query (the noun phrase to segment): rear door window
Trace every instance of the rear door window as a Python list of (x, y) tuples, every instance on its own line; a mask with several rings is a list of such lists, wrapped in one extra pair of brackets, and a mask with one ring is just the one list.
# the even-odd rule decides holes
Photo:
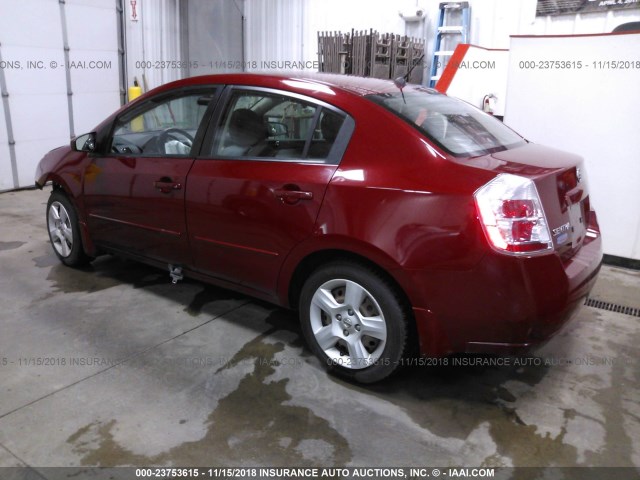
[(323, 163), (338, 163), (345, 149), (353, 129), (354, 122), (349, 116), (329, 106), (282, 92), (236, 89), (231, 95), (226, 108), (218, 123), (210, 151), (213, 157), (223, 157), (288, 161), (319, 161)]

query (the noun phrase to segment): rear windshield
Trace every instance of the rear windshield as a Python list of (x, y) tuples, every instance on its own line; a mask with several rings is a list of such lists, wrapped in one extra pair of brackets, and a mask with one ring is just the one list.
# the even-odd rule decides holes
[(437, 144), (454, 156), (476, 156), (516, 147), (526, 143), (521, 137), (492, 116), (485, 113), (460, 100), (425, 89), (416, 88), (411, 90), (405, 88), (404, 99), (401, 92), (368, 95), (367, 98), (381, 105), (412, 125)]

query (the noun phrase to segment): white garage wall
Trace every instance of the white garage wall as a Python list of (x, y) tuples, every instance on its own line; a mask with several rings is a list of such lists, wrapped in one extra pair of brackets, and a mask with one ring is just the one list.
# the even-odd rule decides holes
[[(585, 158), (592, 204), (597, 211), (603, 233), (604, 251), (608, 254), (640, 260), (640, 139), (638, 132), (637, 111), (640, 104), (640, 57), (640, 33), (638, 34), (555, 37), (514, 37), (511, 44), (505, 123), (532, 141), (579, 154)], [(534, 62), (552, 59), (582, 61), (582, 68), (549, 69), (527, 68), (520, 62)], [(627, 68), (615, 68), (607, 61), (628, 61)]]
[[(14, 188), (17, 184), (17, 178), (14, 178), (17, 174), (12, 166), (11, 150), (9, 144), (9, 135), (8, 131), (10, 127), (11, 118), (9, 112), (5, 112), (5, 103), (10, 110), (8, 103), (8, 99), (3, 96), (0, 105), (0, 191), (8, 190)], [(0, 93), (4, 94), (6, 81), (4, 74), (4, 70), (0, 68)], [(0, 63), (3, 58), (0, 50)]]
[[(28, 61), (42, 61), (46, 67), (53, 61), (64, 61), (59, 3), (42, 0), (5, 0), (0, 6), (0, 24), (2, 57), (6, 64), (13, 64), (13, 68), (5, 68), (4, 72), (14, 136), (18, 183), (9, 187), (25, 186), (33, 183), (33, 177), (36, 162), (47, 151), (56, 146), (69, 140), (67, 109), (66, 81), (63, 69), (31, 69), (26, 66)], [(7, 186), (7, 179), (3, 178), (3, 186)], [(6, 130), (6, 124), (1, 127)], [(30, 179), (28, 173), (31, 168)]]
[[(70, 69), (70, 77), (73, 94), (73, 114), (75, 135), (85, 133), (97, 125), (110, 113), (119, 108), (120, 76), (118, 49), (118, 36), (116, 2), (111, 0), (66, 0), (66, 18), (71, 61), (85, 62), (89, 68)], [(102, 62), (102, 66), (90, 67), (92, 61)]]
[[(66, 4), (52, 0), (1, 0), (0, 5), (0, 52), (4, 62), (11, 62), (12, 67), (3, 70), (15, 144), (16, 172), (7, 169), (10, 162), (7, 134), (7, 123), (5, 117), (0, 118), (0, 190), (33, 185), (35, 168), (41, 157), (52, 148), (68, 143), (71, 136), (88, 131), (120, 105), (116, 4), (116, 0), (66, 0)], [(66, 18), (70, 61), (76, 63), (67, 71), (64, 47), (63, 22)], [(99, 67), (87, 62), (101, 62)], [(70, 80), (70, 91), (67, 82), (67, 72)]]
[(479, 108), (482, 107), (485, 95), (494, 94), (492, 106), (494, 115), (504, 116), (507, 84), (507, 76), (509, 64), (509, 50), (487, 49), (470, 45), (462, 60), (458, 62), (462, 65), (457, 71), (446, 91), (441, 88), (441, 83), (436, 84), (436, 89), (450, 95), (464, 100)]

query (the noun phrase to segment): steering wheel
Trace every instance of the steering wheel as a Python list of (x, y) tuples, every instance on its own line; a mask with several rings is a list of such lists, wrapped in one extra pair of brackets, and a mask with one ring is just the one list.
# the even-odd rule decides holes
[(142, 149), (134, 143), (128, 140), (123, 137), (114, 137), (111, 149), (113, 153), (120, 154), (138, 154), (142, 152)]
[(156, 145), (161, 149), (163, 153), (167, 153), (166, 150), (166, 143), (171, 140), (175, 140), (180, 142), (191, 149), (194, 139), (187, 131), (174, 127), (170, 127), (161, 132), (156, 139)]

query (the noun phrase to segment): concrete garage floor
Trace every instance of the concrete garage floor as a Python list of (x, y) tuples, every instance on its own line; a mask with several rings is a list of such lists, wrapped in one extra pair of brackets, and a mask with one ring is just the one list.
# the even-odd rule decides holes
[[(44, 221), (49, 189), (0, 194), (0, 466), (262, 466), (415, 466), (640, 466), (640, 318), (582, 306), (569, 328), (530, 358), (530, 364), (501, 367), (425, 367), (408, 369), (387, 382), (369, 387), (354, 386), (327, 375), (305, 347), (293, 314), (232, 292), (189, 280), (171, 286), (168, 273), (114, 257), (102, 257), (84, 272), (59, 265), (48, 242)], [(604, 267), (593, 296), (640, 308), (640, 272)]]

